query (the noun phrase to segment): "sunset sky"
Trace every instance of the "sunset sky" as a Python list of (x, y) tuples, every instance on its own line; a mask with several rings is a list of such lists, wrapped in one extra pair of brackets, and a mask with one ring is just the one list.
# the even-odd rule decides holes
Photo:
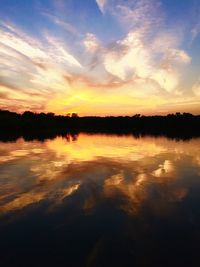
[(200, 115), (200, 0), (194, 0), (35, 0), (0, 0), (0, 108), (20, 112), (27, 110), (35, 112), (53, 112), (57, 114), (66, 114), (70, 112), (77, 112), (80, 116), (91, 115), (132, 115), (136, 113), (147, 114), (165, 114), (173, 112), (189, 112)]

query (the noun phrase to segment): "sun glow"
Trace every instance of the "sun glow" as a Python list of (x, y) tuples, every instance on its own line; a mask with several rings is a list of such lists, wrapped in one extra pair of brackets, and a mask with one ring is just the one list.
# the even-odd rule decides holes
[[(178, 111), (198, 113), (200, 97), (199, 90), (199, 67), (197, 63), (199, 55), (195, 49), (199, 46), (198, 37), (198, 19), (193, 15), (194, 25), (186, 25), (180, 13), (177, 18), (177, 22), (172, 25), (170, 24), (171, 18), (166, 6), (156, 0), (150, 1), (123, 1), (119, 0), (107, 1), (94, 1), (93, 11), (85, 1), (83, 5), (89, 21), (79, 17), (81, 9), (74, 11), (73, 3), (67, 5), (63, 2), (62, 10), (60, 5), (55, 3), (54, 12), (47, 8), (27, 10), (27, 12), (33, 12), (38, 22), (32, 21), (37, 29), (37, 34), (30, 26), (25, 27), (22, 13), (22, 21), (8, 14), (3, 14), (0, 24), (0, 61), (1, 65), (0, 86), (0, 108), (9, 109), (13, 111), (22, 112), (28, 109), (38, 112), (53, 112), (57, 114), (65, 114), (71, 112), (75, 112), (82, 116), (87, 115), (131, 115), (135, 113), (150, 114), (164, 114)], [(109, 22), (111, 27), (105, 29), (105, 23)], [(188, 21), (191, 15), (185, 10)], [(95, 20), (90, 21), (95, 13)], [(68, 16), (64, 13), (68, 10)], [(51, 4), (47, 2), (47, 7)], [(88, 24), (92, 25), (91, 29)]]

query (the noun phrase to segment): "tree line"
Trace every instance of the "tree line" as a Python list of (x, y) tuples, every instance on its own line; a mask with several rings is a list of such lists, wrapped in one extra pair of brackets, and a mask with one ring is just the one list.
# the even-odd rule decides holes
[(107, 117), (89, 116), (79, 117), (77, 113), (62, 115), (56, 115), (53, 113), (35, 113), (30, 111), (26, 111), (21, 114), (7, 110), (0, 110), (0, 135), (4, 134), (6, 135), (11, 134), (20, 135), (38, 133), (48, 134), (70, 132), (90, 132), (127, 134), (132, 133), (136, 135), (162, 135), (174, 138), (188, 138), (200, 136), (200, 115), (194, 115), (190, 113), (182, 113), (178, 112), (174, 114), (170, 114), (163, 116), (159, 115), (151, 116), (146, 116), (138, 114), (134, 114), (133, 116), (105, 116)]

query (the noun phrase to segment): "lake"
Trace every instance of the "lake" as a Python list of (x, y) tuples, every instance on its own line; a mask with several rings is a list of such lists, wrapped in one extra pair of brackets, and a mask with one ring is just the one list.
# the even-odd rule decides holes
[(153, 266), (157, 267), (170, 266), (183, 267), (200, 266), (200, 137), (185, 141), (168, 139), (164, 137), (135, 137), (131, 135), (121, 135), (83, 134), (58, 136), (53, 139), (26, 141), (22, 138), (12, 142), (0, 142), (0, 261), (2, 267), (31, 266), (37, 267), (48, 266), (91, 267), (118, 266)]

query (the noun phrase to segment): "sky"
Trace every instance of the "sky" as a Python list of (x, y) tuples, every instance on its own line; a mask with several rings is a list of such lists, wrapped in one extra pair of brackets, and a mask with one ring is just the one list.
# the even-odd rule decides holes
[(94, 115), (133, 115), (137, 113), (147, 115), (180, 112), (190, 112), (194, 114), (200, 114), (200, 0), (194, 0), (36, 0), (0, 0), (0, 108), (18, 112), (29, 110), (36, 112), (53, 112), (57, 114), (65, 114), (76, 112), (81, 116)]

